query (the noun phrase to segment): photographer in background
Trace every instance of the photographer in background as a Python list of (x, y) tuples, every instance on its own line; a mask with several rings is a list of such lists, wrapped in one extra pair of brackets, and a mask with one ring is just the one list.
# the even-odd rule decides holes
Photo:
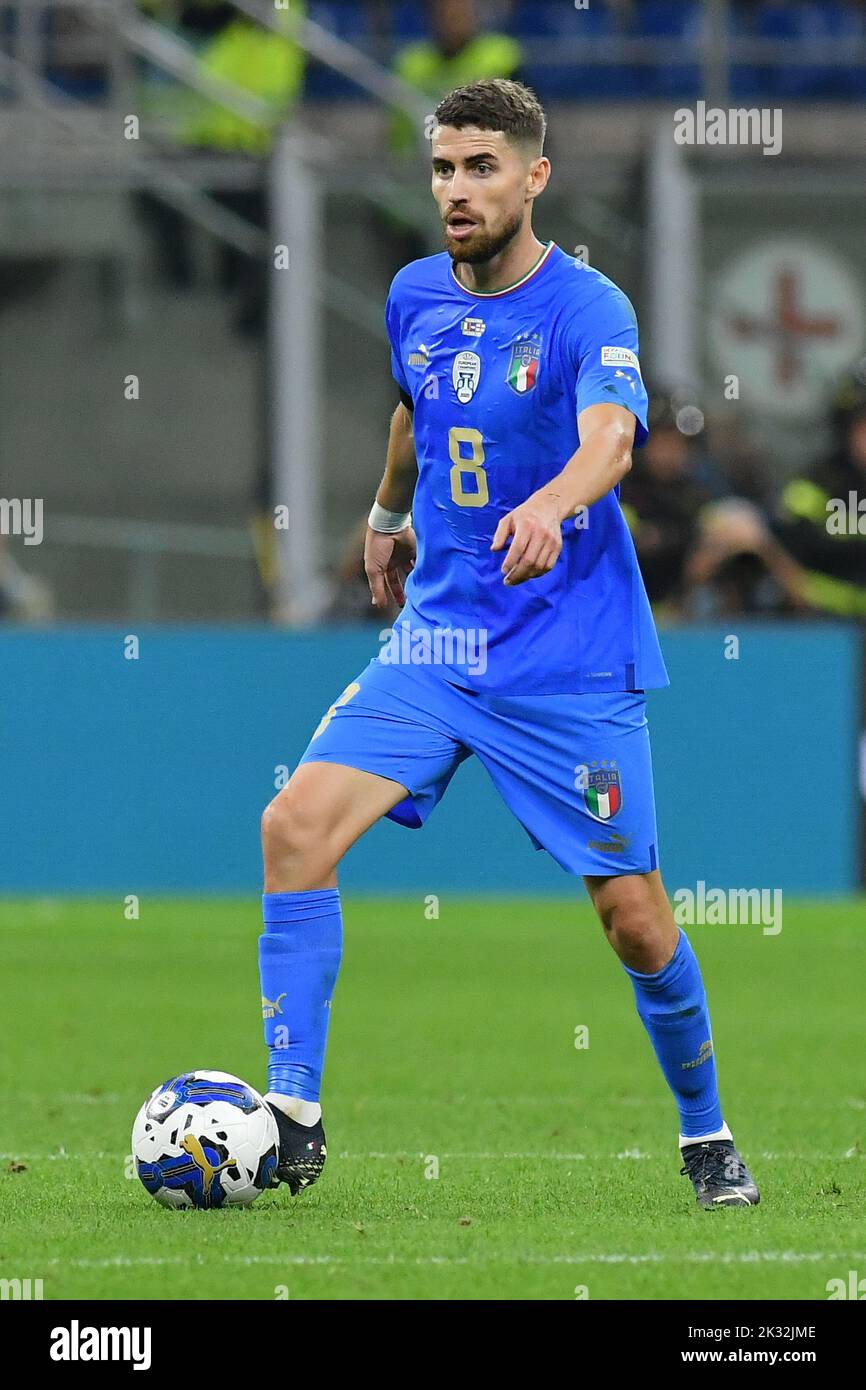
[(734, 455), (718, 457), (699, 442), (704, 433), (685, 434), (678, 424), (683, 409), (674, 395), (660, 392), (650, 394), (649, 437), (622, 484), (622, 506), (632, 533), (650, 601), (662, 617), (707, 620), (738, 614), (780, 614), (804, 607), (801, 572), (771, 533), (762, 503), (764, 487), (760, 468), (749, 480), (749, 495), (744, 495), (742, 460)]
[(852, 372), (839, 380), (831, 402), (831, 419), (834, 441), (829, 453), (807, 472), (789, 481), (782, 492), (780, 512), (773, 526), (774, 535), (801, 569), (801, 586), (804, 599), (813, 609), (841, 618), (866, 619), (866, 506), (862, 516), (858, 509), (859, 502), (866, 501), (866, 384), (862, 372)]

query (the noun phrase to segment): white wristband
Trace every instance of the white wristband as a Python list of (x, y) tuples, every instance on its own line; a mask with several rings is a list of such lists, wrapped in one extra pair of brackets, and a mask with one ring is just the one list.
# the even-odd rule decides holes
[(411, 524), (411, 512), (402, 514), (386, 510), (375, 500), (368, 518), (368, 526), (376, 532), (386, 534), (395, 534), (403, 530)]

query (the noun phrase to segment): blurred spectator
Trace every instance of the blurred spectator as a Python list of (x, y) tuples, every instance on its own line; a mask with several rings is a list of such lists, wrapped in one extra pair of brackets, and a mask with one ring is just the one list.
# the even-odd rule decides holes
[[(633, 465), (622, 486), (623, 511), (630, 526), (651, 604), (669, 615), (705, 619), (740, 613), (782, 612), (801, 605), (798, 570), (771, 535), (758, 500), (763, 496), (762, 472), (747, 480), (743, 463), (749, 456), (744, 449), (719, 459), (700, 442), (700, 434), (686, 435), (678, 423), (695, 410), (685, 411), (673, 395), (651, 393), (649, 416), (650, 436), (643, 448), (635, 453)], [(743, 482), (747, 495), (735, 495)]]
[[(515, 78), (520, 60), (520, 48), (517, 41), (505, 34), (484, 30), (480, 27), (475, 0), (429, 0), (428, 7), (431, 37), (411, 44), (397, 54), (394, 64), (395, 73), (430, 99), (432, 109), (450, 91), (471, 82), (494, 77)], [(391, 141), (393, 151), (403, 154), (414, 152), (418, 145), (418, 135), (410, 118), (401, 112), (392, 116)]]
[[(758, 509), (740, 499), (718, 504), (703, 515), (701, 542), (690, 555), (686, 568), (686, 587), (699, 597), (689, 608), (694, 615), (707, 617), (706, 586), (711, 584), (730, 601), (732, 589), (740, 583), (739, 602), (744, 611), (755, 611), (756, 577), (760, 573), (777, 587), (777, 609), (808, 610), (834, 617), (866, 620), (866, 381), (862, 369), (843, 378), (835, 391), (832, 407), (834, 443), (828, 455), (813, 468), (785, 484), (776, 520), (769, 524)], [(752, 588), (743, 587), (743, 576), (752, 573)], [(736, 611), (723, 606), (721, 612)], [(767, 604), (756, 605), (765, 612)]]
[[(250, 186), (220, 187), (217, 164), (209, 193), (213, 199), (259, 229), (267, 225), (267, 193), (264, 168), (277, 128), (300, 97), (306, 56), (289, 35), (294, 16), (306, 13), (306, 0), (291, 0), (291, 8), (274, 10), (287, 32), (282, 35), (247, 18), (223, 0), (141, 0), (142, 7), (155, 19), (171, 26), (196, 49), (202, 73), (226, 81), (268, 104), (270, 115), (262, 121), (250, 120), (196, 92), (184, 92), (179, 106), (176, 93), (171, 97), (179, 142), (189, 153), (231, 156), (249, 164)], [(220, 246), (220, 283), (224, 291), (235, 299), (234, 326), (242, 333), (258, 336), (264, 331), (266, 308), (266, 265), (227, 245)], [(140, 203), (156, 235), (162, 273), (171, 286), (183, 289), (195, 279), (189, 221), (182, 214), (148, 193)]]
[(746, 614), (780, 615), (805, 608), (800, 570), (769, 530), (764, 512), (744, 498), (731, 497), (711, 504), (702, 514), (699, 539), (687, 560), (684, 575), (686, 598), (684, 613), (691, 619), (706, 620)]
[(860, 371), (846, 376), (838, 385), (832, 403), (833, 446), (829, 454), (808, 472), (789, 481), (782, 494), (780, 514), (774, 526), (774, 534), (801, 568), (801, 587), (804, 598), (814, 609), (837, 616), (866, 619), (866, 380)]
[(276, 129), (301, 92), (304, 69), (304, 53), (289, 35), (292, 18), (307, 11), (303, 0), (292, 0), (291, 10), (282, 5), (274, 14), (284, 17), (285, 34), (279, 34), (239, 13), (233, 4), (217, 0), (197, 0), (182, 7), (181, 26), (189, 32), (197, 32), (204, 40), (199, 56), (202, 69), (209, 76), (221, 79), (266, 102), (272, 114), (260, 122), (246, 119), (218, 103), (203, 98), (200, 109), (191, 113), (181, 135), (187, 145), (223, 151), (236, 151), (263, 158), (269, 152)]

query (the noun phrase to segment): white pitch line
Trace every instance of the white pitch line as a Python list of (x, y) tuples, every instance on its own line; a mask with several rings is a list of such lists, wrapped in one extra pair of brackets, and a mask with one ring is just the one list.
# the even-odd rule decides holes
[[(434, 1151), (432, 1147), (426, 1151), (362, 1151), (356, 1152), (332, 1150), (332, 1156), (344, 1161), (360, 1161), (377, 1160), (395, 1162), (402, 1160), (422, 1162), (433, 1156), (439, 1160), (476, 1161), (594, 1162), (621, 1161), (668, 1161), (676, 1155), (673, 1148), (661, 1155), (636, 1149), (604, 1154), (595, 1153), (534, 1151)], [(0, 1153), (0, 1162), (16, 1161), (27, 1162), (108, 1160), (122, 1162), (129, 1155), (116, 1151), (85, 1151), (69, 1152), (61, 1150), (53, 1153), (42, 1153), (11, 1151)], [(866, 1159), (866, 1151), (850, 1149), (842, 1152), (794, 1151), (763, 1151), (756, 1156), (760, 1161), (813, 1162), (836, 1162)]]
[[(552, 1109), (559, 1107), (574, 1107), (577, 1100), (576, 1092), (556, 1095), (504, 1096), (470, 1094), (423, 1096), (416, 1095), (409, 1098), (414, 1102), (428, 1107), (439, 1106), (451, 1107), (461, 1105), (503, 1107), (514, 1109), (543, 1106)], [(128, 1098), (118, 1093), (101, 1094), (60, 1092), (39, 1097), (40, 1103), (91, 1105), (114, 1105), (128, 1102)], [(331, 1105), (385, 1105), (404, 1104), (407, 1098), (404, 1094), (381, 1093), (369, 1096), (336, 1094), (329, 1097)], [(643, 1108), (668, 1108), (670, 1102), (667, 1097), (622, 1096), (608, 1099), (610, 1107)], [(845, 1097), (816, 1103), (820, 1108), (866, 1110), (866, 1099), (858, 1097)], [(12, 1102), (34, 1101), (34, 1092), (7, 1093), (6, 1098)]]
[(439, 1160), (476, 1160), (481, 1161), (520, 1160), (586, 1161), (588, 1157), (585, 1153), (564, 1153), (464, 1151), (434, 1153), (432, 1150), (411, 1152), (407, 1151), (388, 1152), (374, 1151), (353, 1153), (346, 1151), (339, 1151), (336, 1156), (343, 1160), (358, 1161), (372, 1159), (392, 1161), (403, 1159), (422, 1162), (433, 1156)]
[(7, 1097), (14, 1101), (22, 1102), (38, 1100), (40, 1104), (61, 1104), (91, 1105), (128, 1103), (128, 1099), (119, 1093), (107, 1093), (101, 1094), (64, 1092), (37, 1096), (32, 1092), (26, 1093), (7, 1093)]
[(633, 1265), (668, 1263), (709, 1264), (793, 1264), (837, 1261), (866, 1260), (866, 1252), (808, 1252), (788, 1251), (712, 1252), (701, 1251), (678, 1253), (613, 1253), (482, 1255), (457, 1257), (440, 1255), (410, 1257), (390, 1256), (385, 1257), (279, 1254), (257, 1255), (224, 1254), (218, 1257), (199, 1254), (163, 1256), (136, 1256), (118, 1255), (101, 1258), (54, 1258), (46, 1262), (48, 1266), (93, 1269), (188, 1265), (213, 1266), (218, 1263), (247, 1266), (299, 1266), (303, 1267), (368, 1265), (373, 1266), (470, 1266), (499, 1264), (553, 1266), (559, 1265), (576, 1266), (588, 1264)]
[[(507, 1108), (514, 1110), (540, 1106), (553, 1110), (574, 1107), (576, 1097), (571, 1094), (551, 1096), (482, 1096), (462, 1094), (448, 1097), (418, 1097), (412, 1098), (429, 1107), (465, 1105)], [(80, 1107), (127, 1104), (127, 1098), (117, 1093), (107, 1092), (101, 1095), (63, 1092), (42, 1097), (45, 1103), (76, 1105)], [(494, 1158), (531, 1160), (542, 1158), (554, 1161), (581, 1161), (589, 1156), (581, 1154), (526, 1154), (452, 1153), (446, 1157), (485, 1160)], [(670, 1103), (666, 1097), (625, 1096), (610, 1101), (611, 1105), (631, 1108), (668, 1107)], [(385, 1104), (402, 1103), (406, 1097), (380, 1095), (365, 1097), (351, 1096), (351, 1104)], [(848, 1097), (828, 1103), (825, 1108), (866, 1110), (866, 1100), (858, 1097)], [(761, 1160), (802, 1160), (803, 1154), (767, 1151), (760, 1153)], [(388, 1159), (404, 1155), (378, 1152), (366, 1154), (341, 1153), (340, 1157), (350, 1159), (371, 1158)], [(617, 1158), (652, 1158), (651, 1153), (627, 1152), (610, 1156)], [(838, 1155), (823, 1153), (809, 1155), (817, 1161), (834, 1161)], [(33, 1161), (72, 1156), (71, 1155), (30, 1155)], [(837, 1157), (866, 1157), (866, 1153), (850, 1150)], [(32, 1092), (18, 1094), (18, 1101), (26, 1102), (33, 1099)], [(26, 1156), (0, 1153), (0, 1161)], [(102, 1158), (109, 1156), (103, 1150), (92, 1156)], [(16, 1100), (16, 1093), (10, 1093), (6, 1099)], [(337, 1103), (348, 1103), (337, 1095)]]

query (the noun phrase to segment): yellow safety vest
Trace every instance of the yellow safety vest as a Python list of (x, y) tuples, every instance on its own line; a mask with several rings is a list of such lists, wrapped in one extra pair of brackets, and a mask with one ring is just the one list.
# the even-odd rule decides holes
[[(275, 128), (301, 92), (306, 54), (291, 38), (295, 17), (306, 13), (306, 0), (290, 0), (290, 8), (274, 10), (285, 32), (279, 34), (239, 15), (211, 38), (194, 47), (201, 69), (268, 103), (273, 111), (267, 119), (251, 121), (180, 82), (167, 78), (158, 69), (147, 76), (140, 100), (146, 113), (164, 122), (181, 144), (262, 155), (270, 148)], [(143, 11), (174, 30), (175, 8), (158, 0), (138, 0)]]
[(273, 114), (262, 122), (254, 122), (207, 98), (198, 98), (194, 110), (181, 127), (181, 139), (187, 144), (262, 155), (270, 148), (275, 128), (296, 99), (302, 86), (305, 61), (304, 51), (289, 37), (294, 17), (305, 11), (304, 0), (292, 0), (292, 9), (275, 11), (285, 22), (286, 34), (279, 34), (243, 18), (237, 18), (205, 45), (200, 55), (201, 69), (215, 77), (222, 78), (267, 103)]
[[(808, 603), (816, 609), (842, 617), (863, 619), (866, 615), (866, 587), (854, 581), (840, 578), (806, 568), (803, 595)], [(823, 529), (826, 525), (830, 495), (810, 478), (798, 477), (788, 482), (782, 493), (782, 502), (788, 513), (799, 520)], [(840, 543), (844, 544), (845, 536), (840, 536)]]
[[(477, 35), (454, 57), (447, 57), (431, 42), (423, 41), (410, 45), (397, 55), (394, 65), (395, 73), (430, 98), (434, 105), (453, 89), (478, 80), (497, 77), (509, 78), (520, 64), (521, 53), (519, 44), (507, 35), (495, 33)], [(398, 153), (407, 153), (418, 147), (418, 136), (410, 117), (398, 111), (391, 117), (391, 148)]]

